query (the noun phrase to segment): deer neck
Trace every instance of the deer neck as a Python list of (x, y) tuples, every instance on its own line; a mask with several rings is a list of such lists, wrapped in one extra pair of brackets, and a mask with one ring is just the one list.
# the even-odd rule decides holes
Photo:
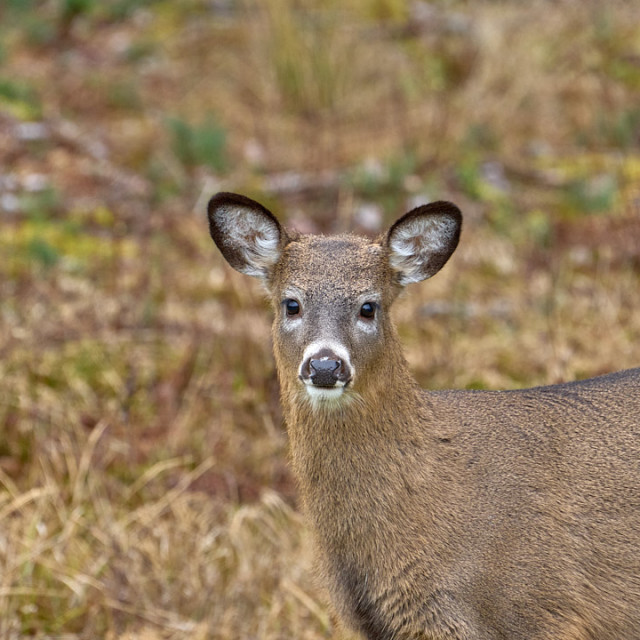
[(337, 405), (312, 405), (297, 384), (282, 384), (282, 401), (290, 439), (291, 459), (305, 508), (318, 530), (326, 529), (321, 537), (339, 537), (347, 532), (335, 528), (336, 521), (348, 524), (353, 533), (362, 518), (367, 518), (377, 507), (376, 492), (381, 490), (393, 495), (404, 490), (403, 478), (383, 470), (398, 468), (392, 458), (402, 456), (402, 443), (416, 439), (416, 412), (420, 410), (419, 388), (411, 376), (403, 357), (399, 355), (381, 367), (373, 379), (368, 379), (363, 391), (355, 391)]

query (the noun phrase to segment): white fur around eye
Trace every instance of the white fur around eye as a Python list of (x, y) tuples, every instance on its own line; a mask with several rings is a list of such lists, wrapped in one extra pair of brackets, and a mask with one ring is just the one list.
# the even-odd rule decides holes
[(372, 335), (376, 334), (378, 331), (378, 324), (377, 319), (356, 319), (356, 325), (358, 330), (364, 333)]
[(284, 313), (281, 324), (281, 329), (286, 332), (292, 332), (298, 329), (302, 326), (302, 317), (298, 316), (288, 316)]
[(371, 303), (374, 307), (374, 316), (371, 318), (367, 318), (361, 317), (359, 313), (356, 317), (355, 325), (358, 331), (371, 335), (375, 335), (379, 329), (379, 323), (381, 311), (380, 304), (381, 296), (376, 293), (370, 292), (361, 297), (358, 303), (358, 309), (360, 309), (364, 303)]

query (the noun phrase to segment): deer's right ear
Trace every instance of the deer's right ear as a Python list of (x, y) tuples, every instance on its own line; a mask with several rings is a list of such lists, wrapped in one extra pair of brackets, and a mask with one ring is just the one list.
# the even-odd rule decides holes
[(272, 268), (278, 260), (285, 245), (289, 239), (286, 233), (272, 213), (256, 201), (235, 193), (220, 192), (211, 198), (208, 205), (208, 216), (211, 236), (225, 258), (232, 267), (242, 273), (264, 279), (268, 277)]

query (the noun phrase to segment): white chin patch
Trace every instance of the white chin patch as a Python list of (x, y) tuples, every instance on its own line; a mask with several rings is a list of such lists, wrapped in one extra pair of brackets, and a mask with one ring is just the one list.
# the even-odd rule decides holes
[(308, 395), (312, 402), (317, 403), (336, 401), (338, 399), (343, 395), (344, 390), (344, 386), (332, 387), (320, 387), (307, 384), (305, 387)]

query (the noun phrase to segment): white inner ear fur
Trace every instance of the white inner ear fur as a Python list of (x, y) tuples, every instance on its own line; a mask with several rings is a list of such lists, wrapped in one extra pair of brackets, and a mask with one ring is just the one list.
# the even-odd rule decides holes
[(218, 216), (217, 220), (229, 243), (242, 254), (246, 264), (239, 269), (247, 275), (261, 277), (266, 276), (268, 269), (276, 263), (280, 255), (280, 233), (273, 221), (266, 216), (248, 209), (240, 208), (224, 207), (222, 211), (223, 215)]
[(389, 244), (391, 250), (390, 259), (391, 266), (400, 273), (400, 281), (403, 285), (423, 280), (430, 277), (436, 273), (437, 269), (430, 268), (429, 262), (434, 255), (447, 253), (457, 229), (457, 224), (452, 218), (445, 216), (440, 217), (424, 216), (410, 220), (396, 228), (390, 237)]

